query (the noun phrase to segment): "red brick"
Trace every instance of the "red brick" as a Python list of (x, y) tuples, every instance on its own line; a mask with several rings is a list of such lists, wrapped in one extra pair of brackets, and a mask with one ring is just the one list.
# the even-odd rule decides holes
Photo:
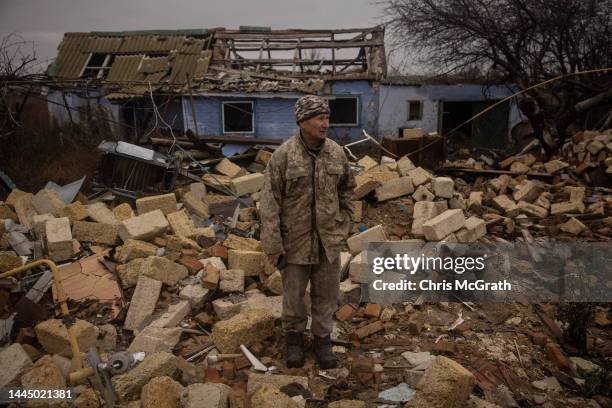
[(199, 260), (194, 257), (190, 256), (183, 256), (177, 260), (178, 263), (184, 266), (188, 269), (190, 274), (195, 274), (202, 269), (203, 269), (203, 265), (202, 264)]
[(236, 369), (234, 363), (231, 361), (224, 361), (223, 364), (222, 370), (223, 374), (223, 378), (227, 380), (232, 380), (235, 378), (236, 374)]
[(383, 330), (385, 329), (383, 322), (379, 321), (374, 321), (376, 322), (371, 323), (356, 330), (349, 334), (349, 338), (352, 340), (358, 340)]
[(206, 271), (202, 278), (201, 282), (203, 287), (213, 290), (218, 287), (220, 277), (220, 273), (218, 269), (211, 264), (207, 264)]
[(370, 303), (365, 307), (364, 314), (365, 316), (369, 317), (378, 318), (381, 312), (382, 308), (379, 304)]
[(356, 312), (356, 308), (352, 305), (350, 304), (346, 304), (341, 307), (335, 312), (335, 317), (338, 321), (343, 322), (347, 320), (348, 320), (354, 316)]
[(539, 346), (545, 346), (548, 341), (549, 341), (549, 337), (545, 334), (540, 332), (533, 332), (535, 333), (531, 333), (531, 339), (533, 343)]
[(219, 243), (216, 244), (207, 249), (210, 255), (210, 257), (218, 257), (223, 259), (227, 259), (228, 257), (228, 249)]
[(206, 368), (204, 376), (205, 382), (222, 383), (223, 383), (223, 380), (218, 370), (214, 368)]
[(572, 367), (570, 362), (560, 349), (559, 345), (553, 342), (548, 342), (545, 347), (548, 357), (558, 368), (567, 373), (571, 373)]
[(209, 314), (205, 312), (202, 312), (194, 316), (194, 320), (198, 323), (203, 326), (208, 326), (212, 325), (213, 321), (213, 319)]

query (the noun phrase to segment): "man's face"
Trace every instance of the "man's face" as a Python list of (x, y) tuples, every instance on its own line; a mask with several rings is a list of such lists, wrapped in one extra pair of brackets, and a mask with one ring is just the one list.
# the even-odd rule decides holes
[(299, 122), (299, 126), (301, 131), (303, 135), (319, 140), (324, 140), (326, 137), (327, 131), (329, 127), (329, 114), (324, 113)]

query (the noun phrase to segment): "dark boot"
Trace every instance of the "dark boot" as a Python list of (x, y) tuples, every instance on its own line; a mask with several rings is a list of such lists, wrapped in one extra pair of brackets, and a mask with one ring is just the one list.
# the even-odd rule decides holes
[(294, 331), (286, 332), (286, 362), (287, 368), (301, 368), (304, 363), (304, 340), (303, 333)]
[(314, 335), (314, 351), (318, 362), (321, 369), (329, 369), (337, 367), (337, 360), (335, 355), (332, 350), (332, 346), (330, 336), (322, 338)]

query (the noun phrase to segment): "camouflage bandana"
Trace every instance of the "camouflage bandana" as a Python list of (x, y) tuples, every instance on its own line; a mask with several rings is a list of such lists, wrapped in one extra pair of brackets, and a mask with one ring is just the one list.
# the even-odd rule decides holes
[(296, 118), (296, 122), (298, 123), (304, 120), (306, 120), (320, 114), (330, 114), (329, 104), (322, 98), (318, 96), (314, 95), (307, 95), (300, 98), (296, 103), (294, 107), (294, 111)]

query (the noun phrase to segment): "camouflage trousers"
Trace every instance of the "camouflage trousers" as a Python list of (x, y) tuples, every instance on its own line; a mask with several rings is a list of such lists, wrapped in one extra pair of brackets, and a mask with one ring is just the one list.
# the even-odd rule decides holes
[(333, 327), (333, 313), (337, 310), (338, 302), (340, 271), (340, 256), (330, 263), (322, 248), (320, 248), (319, 264), (300, 265), (296, 264), (290, 264), (282, 271), (283, 299), (282, 322), (284, 331), (293, 331), (304, 332), (307, 325), (307, 309), (304, 298), (307, 286), (310, 280), (311, 318), (312, 316), (311, 333), (319, 337), (326, 337), (331, 334)]

